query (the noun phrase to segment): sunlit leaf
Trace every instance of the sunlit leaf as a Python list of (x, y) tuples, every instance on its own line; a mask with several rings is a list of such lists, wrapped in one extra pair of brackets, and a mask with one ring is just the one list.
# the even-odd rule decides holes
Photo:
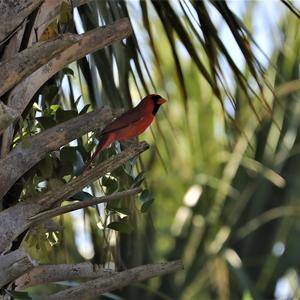
[(61, 106), (57, 104), (53, 105), (51, 105), (50, 108), (51, 112), (56, 113), (57, 110), (62, 108), (61, 107)]

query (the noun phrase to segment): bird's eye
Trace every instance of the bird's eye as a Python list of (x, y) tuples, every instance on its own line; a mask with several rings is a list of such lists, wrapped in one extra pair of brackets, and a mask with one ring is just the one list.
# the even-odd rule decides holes
[(158, 100), (162, 97), (158, 95), (152, 95), (152, 97), (151, 97), (154, 101), (158, 102)]

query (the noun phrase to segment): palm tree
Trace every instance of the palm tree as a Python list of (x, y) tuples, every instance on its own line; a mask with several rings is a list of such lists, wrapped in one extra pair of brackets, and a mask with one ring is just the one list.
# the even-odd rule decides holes
[[(256, 53), (265, 54), (252, 36), (249, 22), (255, 12), (255, 4), (245, 3), (247, 13), (243, 19), (237, 16), (226, 1), (47, 1), (23, 1), (16, 6), (1, 5), (6, 25), (0, 30), (2, 62), (0, 116), (1, 150), (0, 194), (2, 210), (0, 214), (0, 251), (5, 254), (0, 262), (1, 269), (7, 269), (0, 278), (4, 294), (17, 297), (13, 289), (21, 291), (38, 284), (44, 284), (44, 289), (33, 289), (41, 295), (54, 293), (49, 299), (76, 297), (91, 298), (104, 293), (105, 297), (118, 297), (108, 292), (133, 283), (180, 269), (182, 258), (186, 271), (173, 273), (143, 285), (138, 283), (117, 293), (122, 297), (157, 299), (242, 298), (270, 298), (280, 277), (297, 265), (296, 244), (297, 221), (293, 216), (298, 214), (297, 199), (297, 104), (299, 41), (297, 9), (288, 2), (277, 3), (278, 7), (287, 10), (285, 4), (295, 13), (283, 15), (281, 29), (285, 46), (274, 50), (266, 65), (262, 65)], [(97, 139), (97, 128), (101, 128), (123, 109), (129, 109), (135, 100), (153, 92), (162, 93), (170, 100), (168, 107), (146, 138), (156, 142), (142, 157), (136, 157), (149, 147), (143, 142), (124, 148), (120, 143), (102, 152), (95, 163), (95, 168), (79, 176), (79, 171), (95, 146)], [(50, 288), (49, 282), (97, 278), (67, 289)], [(215, 22), (216, 14), (226, 29), (234, 45), (228, 45)], [(115, 268), (117, 272), (94, 268), (99, 265)], [(94, 267), (87, 263), (79, 264), (83, 258), (92, 259)], [(168, 263), (143, 266), (166, 258)], [(85, 209), (73, 215), (61, 215), (80, 208)], [(244, 63), (242, 67), (234, 54), (238, 51)], [(80, 222), (85, 234), (78, 240)], [(86, 207), (107, 201), (106, 206)], [(72, 201), (67, 207), (60, 207), (63, 201)], [(289, 255), (282, 255), (282, 249), (289, 249)], [(30, 272), (31, 281), (26, 281), (26, 272)], [(33, 258), (44, 264), (37, 266)]]

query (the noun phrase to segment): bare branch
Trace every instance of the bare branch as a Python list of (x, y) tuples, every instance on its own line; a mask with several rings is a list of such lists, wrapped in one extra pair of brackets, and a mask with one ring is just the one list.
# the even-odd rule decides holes
[(0, 161), (0, 199), (4, 196), (13, 184), (26, 172), (42, 159), (48, 152), (55, 150), (73, 140), (88, 132), (101, 127), (112, 119), (112, 115), (111, 110), (107, 107), (105, 107), (72, 119), (46, 130), (25, 140), (23, 144), (21, 143), (16, 146), (7, 156)]
[[(35, 19), (34, 25), (33, 25), (28, 44), (28, 46), (32, 45), (35, 42), (37, 42), (36, 38), (40, 39), (39, 38), (52, 21), (59, 15), (62, 2), (61, 0), (45, 0), (39, 8)], [(77, 7), (89, 2), (93, 0), (72, 0), (72, 5), (73, 7)]]
[(125, 198), (141, 192), (143, 190), (140, 188), (137, 188), (133, 189), (120, 192), (117, 192), (107, 196), (100, 197), (94, 198), (64, 206), (55, 208), (38, 214), (33, 217), (30, 218), (31, 221), (38, 222), (43, 221), (46, 219), (50, 218), (67, 213), (72, 211), (102, 203), (109, 202), (116, 199)]
[(26, 21), (24, 21), (19, 27), (13, 36), (12, 36), (7, 44), (4, 49), (3, 54), (1, 58), (2, 61), (12, 58), (14, 56), (19, 52), (21, 44), (25, 30), (26, 26)]
[(85, 279), (100, 278), (104, 279), (109, 277), (116, 273), (116, 272), (110, 269), (105, 269), (99, 265), (88, 262), (85, 262), (77, 264), (68, 264), (46, 265), (41, 265), (36, 267), (27, 273), (23, 275), (15, 281), (16, 290), (23, 290), (31, 286), (48, 283), (61, 281), (81, 279)]
[(13, 109), (7, 106), (1, 101), (0, 102), (0, 134), (12, 123), (18, 118), (18, 113)]
[(0, 255), (0, 288), (27, 272), (36, 266), (37, 266), (37, 263), (31, 259), (23, 249), (18, 249), (18, 250), (11, 252), (8, 254), (4, 255)]
[(43, 0), (21, 0), (17, 1), (9, 0), (1, 0), (0, 3), (1, 27), (0, 25), (0, 43), (3, 42), (10, 33), (21, 24), (26, 17), (30, 15), (33, 10), (38, 7)]
[(0, 63), (1, 74), (0, 75), (0, 96), (2, 95), (26, 77), (31, 74), (36, 70), (47, 63), (54, 57), (61, 52), (76, 42), (78, 38), (78, 35), (72, 34), (65, 34), (59, 38), (51, 41), (48, 41), (35, 44), (31, 47), (24, 50), (18, 53), (12, 58), (7, 60)]
[(178, 270), (183, 269), (182, 261), (173, 261), (164, 263), (144, 265), (114, 274), (106, 279), (100, 278), (93, 280), (87, 282), (75, 287), (70, 288), (49, 296), (44, 298), (47, 300), (52, 300), (57, 299), (61, 300), (68, 299), (93, 299), (97, 298), (101, 294), (125, 287), (130, 284), (149, 279), (153, 277), (160, 276), (169, 273), (174, 272)]
[(0, 253), (8, 249), (13, 241), (33, 223), (28, 219), (56, 204), (60, 204), (62, 200), (67, 199), (83, 189), (82, 188), (99, 178), (123, 165), (125, 162), (134, 157), (148, 148), (148, 144), (143, 142), (129, 147), (117, 155), (111, 157), (97, 166), (90, 170), (88, 170), (77, 178), (73, 179), (67, 184), (56, 190), (52, 190), (46, 193), (39, 198), (31, 201), (22, 202), (1, 212), (0, 215)]
[[(127, 19), (121, 19), (108, 26), (95, 29), (78, 36), (79, 38), (78, 42), (67, 49), (54, 58), (46, 65), (36, 71), (18, 84), (10, 93), (8, 100), (7, 105), (15, 109), (19, 112), (20, 116), (34, 95), (43, 84), (65, 66), (72, 62), (77, 60), (88, 54), (129, 36), (132, 31), (129, 20)], [(4, 132), (2, 144), (1, 155), (3, 158), (9, 151), (13, 135), (13, 127), (11, 126)]]

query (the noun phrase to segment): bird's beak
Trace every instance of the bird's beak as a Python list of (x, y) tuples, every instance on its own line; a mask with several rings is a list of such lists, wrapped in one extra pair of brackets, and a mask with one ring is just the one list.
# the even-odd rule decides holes
[(162, 104), (166, 103), (168, 101), (166, 100), (167, 99), (161, 98), (156, 102), (161, 105)]

